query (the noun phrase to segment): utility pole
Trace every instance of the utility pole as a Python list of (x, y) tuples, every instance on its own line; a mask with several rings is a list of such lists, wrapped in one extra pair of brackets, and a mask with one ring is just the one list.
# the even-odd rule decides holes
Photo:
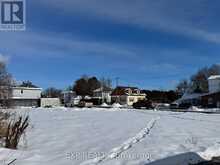
[(116, 87), (118, 87), (120, 78), (118, 77), (114, 78), (116, 79)]

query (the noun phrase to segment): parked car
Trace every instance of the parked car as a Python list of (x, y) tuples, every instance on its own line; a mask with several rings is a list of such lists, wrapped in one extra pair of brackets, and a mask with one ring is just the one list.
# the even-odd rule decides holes
[(189, 103), (183, 103), (179, 104), (179, 107), (177, 108), (182, 109), (187, 109), (191, 107), (193, 105)]
[(179, 107), (180, 106), (176, 103), (172, 103), (171, 105), (170, 103), (170, 109), (178, 109)]
[(170, 109), (184, 109), (182, 110), (190, 108), (192, 105), (193, 104), (187, 103), (183, 103), (179, 104), (175, 103), (173, 103), (170, 105)]
[(170, 104), (164, 103), (160, 103), (156, 105), (155, 109), (160, 110), (169, 110), (170, 108)]
[(73, 107), (79, 105), (80, 101), (80, 98), (74, 98), (69, 101), (71, 102), (66, 103), (65, 106), (68, 107)]
[(91, 101), (81, 100), (78, 105), (78, 107), (85, 107), (89, 108), (93, 107), (93, 103)]
[(133, 108), (138, 109), (144, 109), (142, 108), (148, 109), (152, 109), (153, 108), (152, 101), (148, 100), (139, 100), (139, 101), (133, 104)]

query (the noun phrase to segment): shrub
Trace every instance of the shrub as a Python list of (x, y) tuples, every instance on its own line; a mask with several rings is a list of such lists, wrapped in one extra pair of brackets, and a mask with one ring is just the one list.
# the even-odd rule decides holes
[(8, 148), (13, 149), (17, 149), (17, 146), (22, 135), (23, 133), (24, 135), (25, 131), (29, 124), (29, 118), (28, 116), (23, 120), (21, 119), (24, 117), (19, 117), (18, 121), (14, 122), (15, 123), (11, 122), (8, 125), (6, 134), (5, 139), (5, 147)]

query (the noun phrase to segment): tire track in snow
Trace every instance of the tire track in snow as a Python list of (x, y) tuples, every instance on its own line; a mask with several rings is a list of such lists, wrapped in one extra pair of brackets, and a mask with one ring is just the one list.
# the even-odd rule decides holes
[(121, 145), (110, 150), (110, 152), (108, 152), (108, 154), (92, 159), (84, 162), (79, 165), (96, 165), (104, 161), (113, 159), (118, 157), (120, 154), (134, 146), (135, 144), (139, 142), (147, 136), (156, 123), (156, 121), (160, 119), (160, 117), (156, 117), (158, 118), (153, 118), (149, 123), (148, 121), (147, 127), (144, 128), (138, 133), (133, 137), (129, 139), (123, 143)]

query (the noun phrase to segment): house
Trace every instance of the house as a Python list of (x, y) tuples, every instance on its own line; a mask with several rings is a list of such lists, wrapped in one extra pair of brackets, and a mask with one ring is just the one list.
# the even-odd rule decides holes
[(128, 87), (118, 86), (120, 87), (116, 87), (113, 91), (111, 95), (112, 102), (116, 102), (121, 104), (124, 105), (132, 106), (132, 105), (140, 100), (144, 100), (146, 98), (146, 94), (142, 93), (141, 90), (136, 87)]
[(68, 107), (72, 107), (78, 105), (79, 103), (82, 98), (81, 96), (77, 96), (75, 91), (63, 91), (62, 93), (61, 100), (62, 104), (63, 104)]
[(99, 88), (93, 91), (93, 99), (97, 99), (100, 100), (101, 103), (111, 103), (111, 97), (112, 89), (106, 87), (102, 87), (100, 88)]
[(198, 106), (202, 104), (202, 96), (206, 95), (206, 93), (185, 93), (182, 97), (174, 102), (174, 104), (175, 104), (186, 107), (194, 106)]
[(63, 104), (67, 104), (67, 103), (71, 102), (72, 98), (75, 98), (76, 97), (76, 93), (73, 91), (63, 91), (61, 97), (62, 102)]
[[(16, 87), (18, 86), (14, 87), (4, 87), (4, 90), (6, 90), (9, 92), (5, 92), (4, 96), (0, 96), (0, 99), (1, 101), (6, 100), (9, 105), (13, 107), (38, 107), (40, 106), (40, 102), (42, 89), (40, 88), (21, 87)], [(1, 88), (3, 88), (2, 86)]]
[(210, 93), (202, 96), (201, 99), (201, 105), (206, 108), (220, 108), (220, 92), (213, 92), (215, 93)]
[(175, 102), (175, 103), (180, 105), (181, 104), (193, 105), (194, 106), (210, 107), (214, 108), (215, 107), (220, 107), (220, 75), (213, 75), (208, 78), (208, 84), (209, 92), (207, 93), (187, 93), (182, 96), (183, 97), (176, 101)]

